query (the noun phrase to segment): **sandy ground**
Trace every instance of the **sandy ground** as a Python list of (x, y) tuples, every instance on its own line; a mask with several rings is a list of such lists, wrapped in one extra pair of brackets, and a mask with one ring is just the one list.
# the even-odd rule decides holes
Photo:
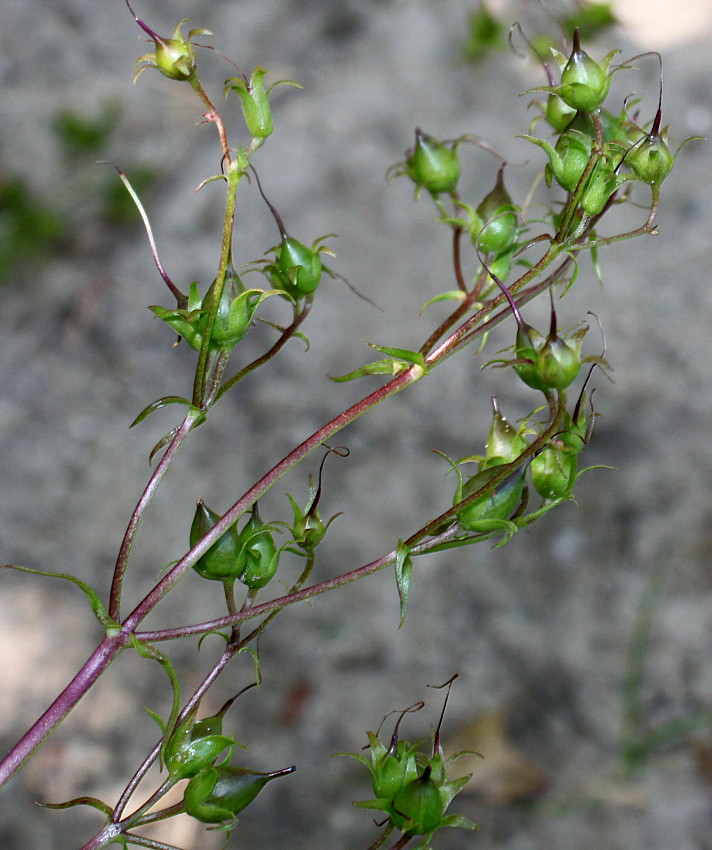
[[(429, 709), (412, 719), (411, 735), (426, 735), (441, 703), (426, 687), (460, 672), (448, 709), (447, 734), (473, 727), (485, 757), (471, 793), (453, 808), (481, 823), (478, 835), (444, 834), (434, 846), (491, 850), (705, 850), (712, 848), (710, 721), (658, 749), (633, 779), (620, 774), (625, 660), (646, 593), (654, 589), (639, 697), (641, 735), (675, 720), (693, 721), (712, 709), (710, 527), (712, 516), (708, 267), (712, 224), (709, 145), (690, 144), (665, 186), (657, 237), (616, 245), (603, 255), (604, 288), (586, 268), (559, 311), (565, 328), (593, 309), (604, 324), (615, 383), (597, 380), (598, 423), (585, 460), (615, 468), (589, 473), (575, 490), (578, 497), (502, 548), (453, 551), (417, 563), (408, 619), (399, 631), (396, 589), (390, 573), (284, 613), (261, 642), (264, 684), (236, 704), (232, 727), (252, 766), (269, 770), (296, 762), (298, 773), (271, 787), (243, 816), (235, 847), (366, 847), (376, 836), (368, 815), (349, 804), (369, 794), (365, 773), (330, 753), (358, 749), (386, 712), (427, 697)], [(141, 408), (160, 395), (189, 393), (191, 354), (148, 314), (147, 304), (168, 303), (140, 229), (102, 225), (90, 198), (105, 176), (94, 155), (66, 160), (50, 128), (58, 109), (73, 106), (93, 116), (107, 100), (119, 104), (116, 127), (100, 156), (127, 169), (150, 165), (159, 179), (147, 199), (164, 263), (181, 284), (212, 278), (221, 215), (217, 187), (192, 190), (218, 167), (213, 128), (197, 125), (201, 112), (182, 89), (149, 72), (131, 87), (133, 61), (144, 49), (121, 1), (3, 2), (0, 61), (3, 102), (0, 154), (4, 172), (24, 175), (39, 194), (64, 211), (70, 235), (56, 258), (2, 290), (0, 430), (0, 561), (75, 573), (104, 592), (124, 525), (147, 477), (147, 452), (175, 420), (168, 410), (131, 432), (127, 426)], [(522, 198), (537, 162), (535, 150), (513, 136), (526, 130), (530, 115), (517, 93), (542, 81), (534, 67), (503, 52), (474, 67), (459, 61), (469, 4), (461, 0), (162, 2), (142, 4), (139, 13), (164, 33), (182, 16), (214, 31), (219, 48), (246, 69), (263, 64), (273, 77), (299, 80), (306, 90), (278, 89), (275, 135), (259, 154), (260, 175), (270, 196), (297, 239), (337, 232), (335, 268), (385, 310), (377, 312), (337, 282), (324, 284), (309, 322), (310, 352), (297, 345), (222, 405), (197, 433), (156, 499), (137, 545), (127, 596), (134, 602), (164, 564), (182, 554), (196, 497), (225, 508), (270, 464), (355, 398), (360, 387), (326, 381), (364, 362), (366, 342), (415, 347), (430, 327), (419, 305), (451, 284), (448, 241), (424, 199), (417, 206), (404, 180), (387, 187), (382, 176), (411, 142), (414, 126), (448, 139), (470, 131), (488, 139), (522, 167), (510, 169), (513, 193)], [(317, 575), (326, 577), (373, 559), (445, 506), (450, 488), (433, 448), (457, 457), (482, 450), (493, 388), (511, 419), (528, 413), (526, 393), (465, 355), (343, 434), (352, 457), (328, 466), (324, 512), (345, 511), (327, 538)], [(70, 850), (90, 837), (98, 816), (40, 810), (32, 802), (91, 794), (113, 801), (156, 733), (141, 705), (167, 713), (165, 682), (156, 667), (123, 657), (1, 799), (0, 847)], [(46, 579), (3, 573), (0, 577), (0, 742), (6, 750), (90, 653), (98, 634), (77, 591)], [(595, 57), (618, 45), (625, 56), (660, 47), (665, 59), (665, 119), (675, 140), (709, 134), (712, 123), (712, 57), (709, 4), (620, 4), (627, 28), (609, 33), (591, 50)], [(254, 190), (247, 188), (237, 218), (238, 261), (255, 260), (277, 235)], [(220, 609), (213, 589), (191, 576), (152, 620), (157, 626), (192, 622)], [(658, 76), (654, 59), (640, 60), (641, 74), (615, 80), (620, 99), (634, 89), (645, 98), (646, 118), (655, 110)], [(493, 183), (495, 166), (485, 153), (466, 151), (464, 191), (478, 199)], [(164, 840), (192, 850), (217, 848), (223, 839), (180, 819), (160, 834)], [(216, 648), (191, 642), (171, 649), (188, 686), (198, 681)], [(307, 469), (291, 476), (264, 501), (263, 516), (285, 517), (285, 492), (304, 493)], [(246, 662), (220, 682), (212, 707), (250, 680)], [(208, 55), (207, 81), (218, 92), (225, 68)], [(268, 338), (258, 332), (245, 343), (248, 357)], [(489, 342), (488, 353), (510, 342), (506, 332)], [(545, 322), (545, 304), (529, 320)]]

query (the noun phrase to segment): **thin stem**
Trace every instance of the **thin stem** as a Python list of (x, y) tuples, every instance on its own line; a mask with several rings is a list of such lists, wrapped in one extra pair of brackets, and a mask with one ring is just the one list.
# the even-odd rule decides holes
[(387, 383), (341, 413), (315, 432), (287, 455), (247, 491), (177, 563), (137, 606), (122, 625), (123, 631), (132, 632), (162, 598), (166, 595), (185, 573), (255, 502), (282, 477), (315, 449), (357, 418), (383, 401), (421, 378), (424, 373), (415, 367), (410, 367)]
[[(249, 611), (189, 626), (166, 630), (136, 633), (136, 639), (155, 642), (218, 631), (232, 625), (314, 597), (362, 579), (394, 563), (397, 555), (396, 550), (392, 550), (372, 562), (319, 583), (274, 599), (266, 603), (253, 606)], [(457, 533), (457, 529), (450, 529), (440, 537), (439, 532), (445, 523), (451, 522), (456, 513), (460, 512), (518, 469), (539, 451), (560, 429), (566, 403), (565, 396), (562, 392), (558, 401), (550, 403), (550, 422), (537, 438), (533, 440), (514, 462), (497, 467), (497, 473), (482, 487), (426, 524), (404, 541), (412, 555), (423, 554)], [(428, 536), (434, 539), (422, 543)]]
[(150, 768), (158, 757), (162, 745), (162, 741), (158, 741), (134, 774), (122, 793), (114, 810), (114, 820), (119, 822), (130, 798), (135, 792), (138, 786), (145, 776)]
[[(312, 572), (315, 560), (315, 554), (313, 550), (308, 554), (306, 563), (300, 575), (291, 588), (288, 595), (294, 593), (302, 588)], [(283, 607), (279, 607), (272, 610), (262, 622), (243, 639), (242, 645), (246, 645), (257, 639), (263, 632), (266, 627), (283, 609)]]
[(462, 271), (461, 260), (461, 252), (460, 248), (463, 229), (459, 226), (453, 227), (453, 266), (456, 282), (458, 287), (463, 293), (467, 293), (467, 288)]
[(196, 76), (190, 80), (190, 84), (205, 106), (207, 110), (205, 118), (216, 125), (223, 155), (223, 163), (229, 168), (232, 163), (232, 156), (228, 144), (225, 128), (220, 114), (213, 104), (197, 78)]
[[(169, 778), (161, 784), (159, 788), (128, 818), (123, 821), (124, 828), (131, 828), (139, 824), (139, 819), (141, 823), (148, 822), (143, 819), (143, 815), (153, 806), (176, 784), (177, 781)], [(112, 822), (117, 823), (121, 822), (121, 816), (117, 805), (112, 818)]]
[(206, 319), (204, 333), (196, 368), (193, 391), (193, 404), (202, 409), (207, 408), (206, 386), (209, 376), (209, 359), (213, 330), (221, 298), (231, 254), (233, 228), (236, 205), (236, 192), (239, 181), (244, 172), (237, 161), (232, 161), (229, 166), (227, 176), (227, 186), (219, 264), (215, 282), (210, 312)]
[(132, 548), (138, 529), (146, 510), (157, 490), (164, 476), (186, 438), (194, 427), (199, 418), (197, 411), (190, 410), (168, 446), (145, 488), (132, 514), (124, 535), (118, 554), (113, 576), (110, 594), (109, 613), (110, 617), (118, 623), (120, 617), (120, 605), (123, 580)]
[(366, 850), (379, 850), (383, 845), (391, 834), (394, 828), (394, 827), (390, 819), (383, 832)]
[(128, 641), (128, 635), (121, 633), (111, 636), (106, 636), (67, 686), (51, 705), (16, 744), (0, 763), (0, 788), (20, 769), (42, 743), (64, 719), (105, 670), (113, 658)]
[[(227, 609), (230, 615), (235, 615), (237, 612), (237, 608), (235, 600), (235, 580), (231, 578), (231, 580), (223, 582), (223, 586)], [(240, 639), (240, 634), (239, 625), (234, 624), (231, 631), (230, 644), (237, 644)]]

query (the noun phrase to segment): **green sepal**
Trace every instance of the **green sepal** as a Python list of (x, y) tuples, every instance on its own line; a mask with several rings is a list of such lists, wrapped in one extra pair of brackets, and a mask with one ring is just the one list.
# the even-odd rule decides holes
[(319, 515), (317, 503), (319, 496), (320, 488), (315, 485), (310, 474), (307, 503), (303, 511), (291, 495), (286, 493), (293, 512), (293, 522), (291, 526), (287, 523), (279, 521), (273, 524), (283, 526), (291, 532), (293, 537), (292, 543), (296, 543), (303, 551), (299, 551), (291, 547), (291, 543), (284, 546), (281, 549), (303, 557), (305, 553), (311, 553), (323, 538), (332, 522), (343, 513), (339, 512), (333, 515), (324, 524)]
[(237, 742), (222, 734), (222, 721), (225, 713), (235, 699), (227, 701), (215, 715), (196, 721), (197, 707), (183, 722), (178, 725), (164, 743), (162, 751), (163, 761), (172, 779), (189, 779), (205, 767), (213, 763), (221, 753), (227, 749), (227, 754), (220, 764), (229, 762)]
[(403, 625), (406, 616), (410, 583), (413, 566), (412, 558), (410, 556), (410, 550), (401, 539), (399, 540), (396, 549), (395, 573), (400, 603), (400, 619), (399, 628)]
[(77, 586), (87, 598), (91, 607), (93, 613), (100, 625), (106, 629), (119, 629), (120, 625), (113, 620), (109, 615), (107, 610), (98, 595), (87, 583), (72, 575), (30, 568), (12, 564), (0, 565), (0, 569), (12, 569), (31, 574), (63, 579), (69, 581)]
[[(259, 318), (256, 320), (282, 333), (287, 329), (283, 326), (275, 322), (267, 320), (263, 318)], [(306, 351), (310, 351), (310, 342), (306, 334), (300, 331), (295, 331), (291, 336), (294, 338), (299, 338), (304, 342)], [(279, 291), (278, 294), (284, 296), (287, 294)], [(294, 302), (293, 299), (289, 298)]]
[(193, 409), (196, 414), (203, 415), (198, 408), (193, 407), (189, 400), (179, 396), (165, 396), (151, 403), (141, 411), (130, 425), (129, 428), (132, 428), (139, 424), (150, 415), (154, 412), (170, 404), (184, 404), (188, 407)]

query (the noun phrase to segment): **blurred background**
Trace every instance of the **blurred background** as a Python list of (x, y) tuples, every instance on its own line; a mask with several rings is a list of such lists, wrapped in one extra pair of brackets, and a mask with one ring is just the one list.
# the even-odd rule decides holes
[[(260, 642), (264, 683), (236, 702), (226, 725), (248, 749), (244, 763), (266, 771), (297, 763), (297, 774), (274, 784), (242, 815), (232, 843), (249, 848), (367, 847), (377, 836), (369, 815), (350, 804), (371, 794), (366, 771), (333, 752), (360, 749), (386, 713), (424, 699), (428, 705), (401, 728), (411, 739), (427, 736), (441, 709), (441, 692), (426, 689), (458, 672), (444, 726), (445, 738), (481, 752), (471, 785), (452, 807), (481, 824), (475, 837), (454, 830), (435, 839), (435, 847), (511, 850), (710, 850), (712, 846), (712, 577), (712, 441), (708, 440), (712, 384), (709, 375), (710, 145), (696, 142), (686, 147), (663, 188), (657, 236), (620, 243), (602, 252), (603, 287), (584, 261), (574, 289), (558, 307), (560, 327), (572, 327), (591, 309), (602, 320), (614, 382), (596, 376), (597, 427), (582, 459), (611, 467), (590, 472), (576, 486), (576, 497), (495, 552), (487, 544), (416, 560), (407, 621), (399, 631), (397, 591), (391, 570), (282, 614)], [(2, 3), (0, 163), (0, 520), (1, 562), (76, 574), (104, 594), (125, 525), (147, 478), (149, 450), (177, 421), (170, 407), (129, 432), (135, 414), (157, 397), (190, 394), (192, 354), (145, 307), (170, 304), (131, 202), (107, 160), (125, 170), (149, 211), (163, 264), (179, 286), (213, 279), (219, 244), (222, 193), (217, 183), (193, 190), (220, 167), (215, 135), (189, 91), (149, 70), (132, 86), (134, 60), (149, 48), (121, 0)], [(368, 360), (367, 342), (416, 349), (445, 308), (420, 305), (452, 285), (449, 237), (426, 197), (416, 204), (405, 179), (387, 185), (383, 175), (411, 143), (416, 125), (441, 139), (476, 133), (509, 158), (509, 192), (520, 203), (543, 158), (515, 134), (527, 132), (533, 113), (518, 93), (546, 81), (533, 61), (516, 56), (505, 43), (508, 25), (517, 19), (530, 37), (561, 38), (553, 19), (535, 2), (489, 3), (488, 10), (502, 29), (487, 30), (476, 0), (144, 0), (135, 12), (164, 35), (183, 17), (216, 33), (210, 42), (248, 74), (256, 64), (305, 88), (274, 90), (275, 134), (255, 158), (265, 190), (293, 236), (307, 243), (328, 232), (337, 257), (329, 264), (383, 311), (359, 299), (339, 280), (322, 283), (308, 324), (309, 351), (298, 341), (224, 400), (194, 435), (155, 499), (135, 548), (125, 607), (139, 600), (163, 566), (184, 553), (196, 498), (224, 511), (263, 471), (376, 382), (336, 385), (326, 380)], [(324, 541), (315, 578), (324, 578), (371, 561), (445, 508), (453, 494), (437, 449), (455, 457), (483, 451), (493, 391), (511, 421), (530, 412), (532, 396), (507, 373), (479, 369), (514, 333), (509, 324), (494, 334), (482, 359), (466, 352), (341, 434), (352, 455), (326, 463), (323, 515), (344, 511)], [(125, 654), (1, 797), (0, 847), (61, 850), (81, 845), (100, 824), (95, 812), (49, 812), (34, 804), (90, 794), (113, 802), (157, 735), (144, 707), (168, 715), (167, 683), (158, 667)], [(59, 581), (3, 571), (0, 575), (0, 745), (5, 753), (84, 661), (100, 636), (82, 596)], [(675, 144), (712, 126), (712, 12), (705, 0), (620, 0), (612, 26), (594, 21), (587, 47), (596, 59), (617, 46), (625, 57), (657, 49), (664, 55), (664, 121)], [(260, 258), (279, 236), (253, 185), (238, 194), (235, 249), (239, 264)], [(221, 611), (217, 590), (191, 574), (149, 621), (152, 628), (195, 622)], [(613, 106), (635, 91), (644, 121), (654, 117), (661, 74), (653, 55), (613, 78)], [(463, 146), (462, 196), (476, 204), (494, 183), (498, 162), (481, 150)], [(317, 458), (278, 484), (260, 506), (263, 519), (289, 519), (286, 491), (302, 502)], [(197, 685), (218, 648), (208, 640), (167, 646), (188, 687)], [(162, 840), (187, 848), (217, 849), (224, 839), (180, 817), (160, 831)], [(251, 679), (251, 661), (235, 663), (205, 705), (208, 714)], [(202, 51), (201, 79), (219, 101), (223, 78), (238, 73), (217, 54)], [(271, 331), (261, 327), (237, 351), (245, 361), (268, 345)], [(581, 20), (580, 4), (550, 2), (547, 7), (561, 18)], [(627, 229), (644, 221), (645, 210), (632, 208), (610, 225)], [(236, 143), (245, 143), (235, 100), (225, 107)], [(527, 321), (544, 327), (548, 304), (527, 307)], [(587, 352), (600, 349), (591, 331)]]

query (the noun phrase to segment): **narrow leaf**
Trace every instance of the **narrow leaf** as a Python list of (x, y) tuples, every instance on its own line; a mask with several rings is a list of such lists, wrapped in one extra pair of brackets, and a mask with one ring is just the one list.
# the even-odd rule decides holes
[(367, 364), (354, 371), (341, 376), (329, 376), (329, 379), (334, 382), (345, 382), (369, 375), (394, 374), (394, 368), (398, 365), (393, 361), (384, 359)]
[(84, 594), (87, 598), (94, 614), (99, 623), (105, 628), (113, 627), (117, 629), (118, 625), (111, 619), (104, 605), (98, 595), (88, 584), (72, 575), (34, 569), (11, 564), (0, 565), (0, 569), (7, 568), (16, 570), (32, 574), (63, 579), (69, 581), (76, 585)]
[(183, 397), (175, 396), (166, 396), (153, 402), (141, 411), (129, 427), (132, 428), (141, 422), (154, 412), (170, 404), (184, 404), (190, 408), (191, 402)]
[(72, 799), (63, 803), (49, 803), (37, 802), (40, 807), (56, 810), (61, 810), (81, 805), (90, 806), (100, 811), (109, 818), (113, 815), (113, 811), (111, 807), (97, 798), (87, 796)]
[(409, 548), (399, 539), (396, 549), (395, 573), (400, 601), (400, 619), (399, 628), (403, 625), (406, 615), (411, 574), (413, 566)]
[(369, 346), (375, 350), (401, 361), (404, 361), (420, 367), (424, 373), (428, 372), (424, 357), (422, 353), (404, 349), (392, 348), (368, 343)]

